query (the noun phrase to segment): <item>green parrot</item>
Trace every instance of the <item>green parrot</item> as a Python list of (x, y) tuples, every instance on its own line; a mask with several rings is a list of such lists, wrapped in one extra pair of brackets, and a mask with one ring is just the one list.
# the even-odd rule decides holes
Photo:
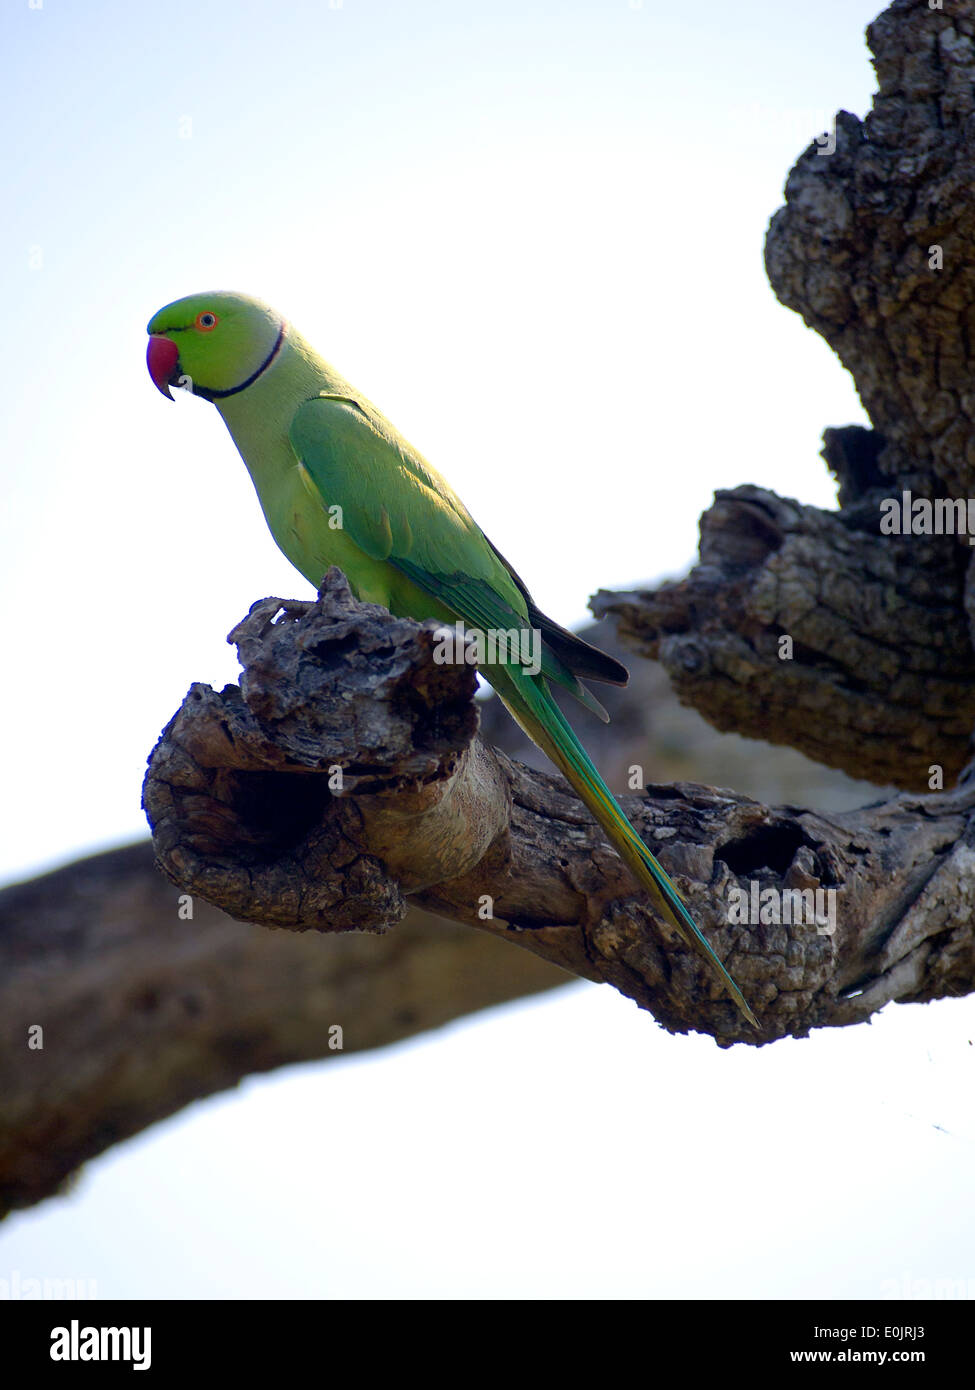
[(394, 615), (461, 625), (489, 648), (491, 634), (519, 632), (532, 639), (540, 633), (540, 659), (495, 642), (495, 661), (480, 668), (519, 725), (568, 779), (662, 915), (706, 961), (751, 1025), (759, 1026), (741, 992), (697, 926), (672, 881), (629, 824), (550, 693), (550, 682), (562, 686), (606, 721), (608, 716), (580, 678), (620, 685), (628, 680), (627, 668), (541, 614), (518, 574), (486, 537), (448, 484), (379, 412), (270, 307), (245, 295), (216, 291), (183, 298), (160, 309), (150, 321), (147, 363), (153, 383), (172, 400), (170, 386), (179, 385), (216, 405), (248, 469), (273, 538), (292, 564), (316, 589), (331, 564), (341, 568), (359, 599), (385, 606)]

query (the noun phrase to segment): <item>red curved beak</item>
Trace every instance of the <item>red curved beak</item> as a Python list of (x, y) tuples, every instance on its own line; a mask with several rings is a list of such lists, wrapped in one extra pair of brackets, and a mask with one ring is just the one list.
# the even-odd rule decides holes
[(174, 399), (169, 388), (171, 383), (177, 376), (178, 360), (179, 355), (177, 346), (172, 340), (160, 335), (151, 335), (147, 346), (147, 365), (150, 376), (157, 389), (172, 401)]

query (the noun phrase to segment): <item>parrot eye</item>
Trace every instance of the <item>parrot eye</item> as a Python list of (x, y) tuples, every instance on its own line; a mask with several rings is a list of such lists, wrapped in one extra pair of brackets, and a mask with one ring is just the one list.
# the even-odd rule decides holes
[(218, 321), (217, 317), (213, 312), (205, 311), (197, 315), (195, 322), (197, 327), (205, 332), (211, 330), (216, 326)]

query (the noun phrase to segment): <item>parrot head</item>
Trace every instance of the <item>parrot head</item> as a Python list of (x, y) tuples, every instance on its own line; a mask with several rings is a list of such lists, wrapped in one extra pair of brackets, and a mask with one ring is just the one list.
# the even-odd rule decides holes
[(270, 307), (248, 296), (225, 292), (211, 292), (191, 296), (172, 302), (158, 311), (148, 323), (147, 367), (153, 382), (162, 393), (173, 400), (170, 387), (175, 384), (210, 401), (237, 393), (257, 377), (276, 356), (284, 336), (286, 324)]

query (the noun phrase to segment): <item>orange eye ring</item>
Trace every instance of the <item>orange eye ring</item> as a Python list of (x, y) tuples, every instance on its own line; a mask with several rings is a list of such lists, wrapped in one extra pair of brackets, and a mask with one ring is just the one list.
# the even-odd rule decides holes
[(203, 311), (196, 316), (195, 325), (200, 331), (208, 332), (215, 328), (219, 321), (217, 316), (211, 311)]

